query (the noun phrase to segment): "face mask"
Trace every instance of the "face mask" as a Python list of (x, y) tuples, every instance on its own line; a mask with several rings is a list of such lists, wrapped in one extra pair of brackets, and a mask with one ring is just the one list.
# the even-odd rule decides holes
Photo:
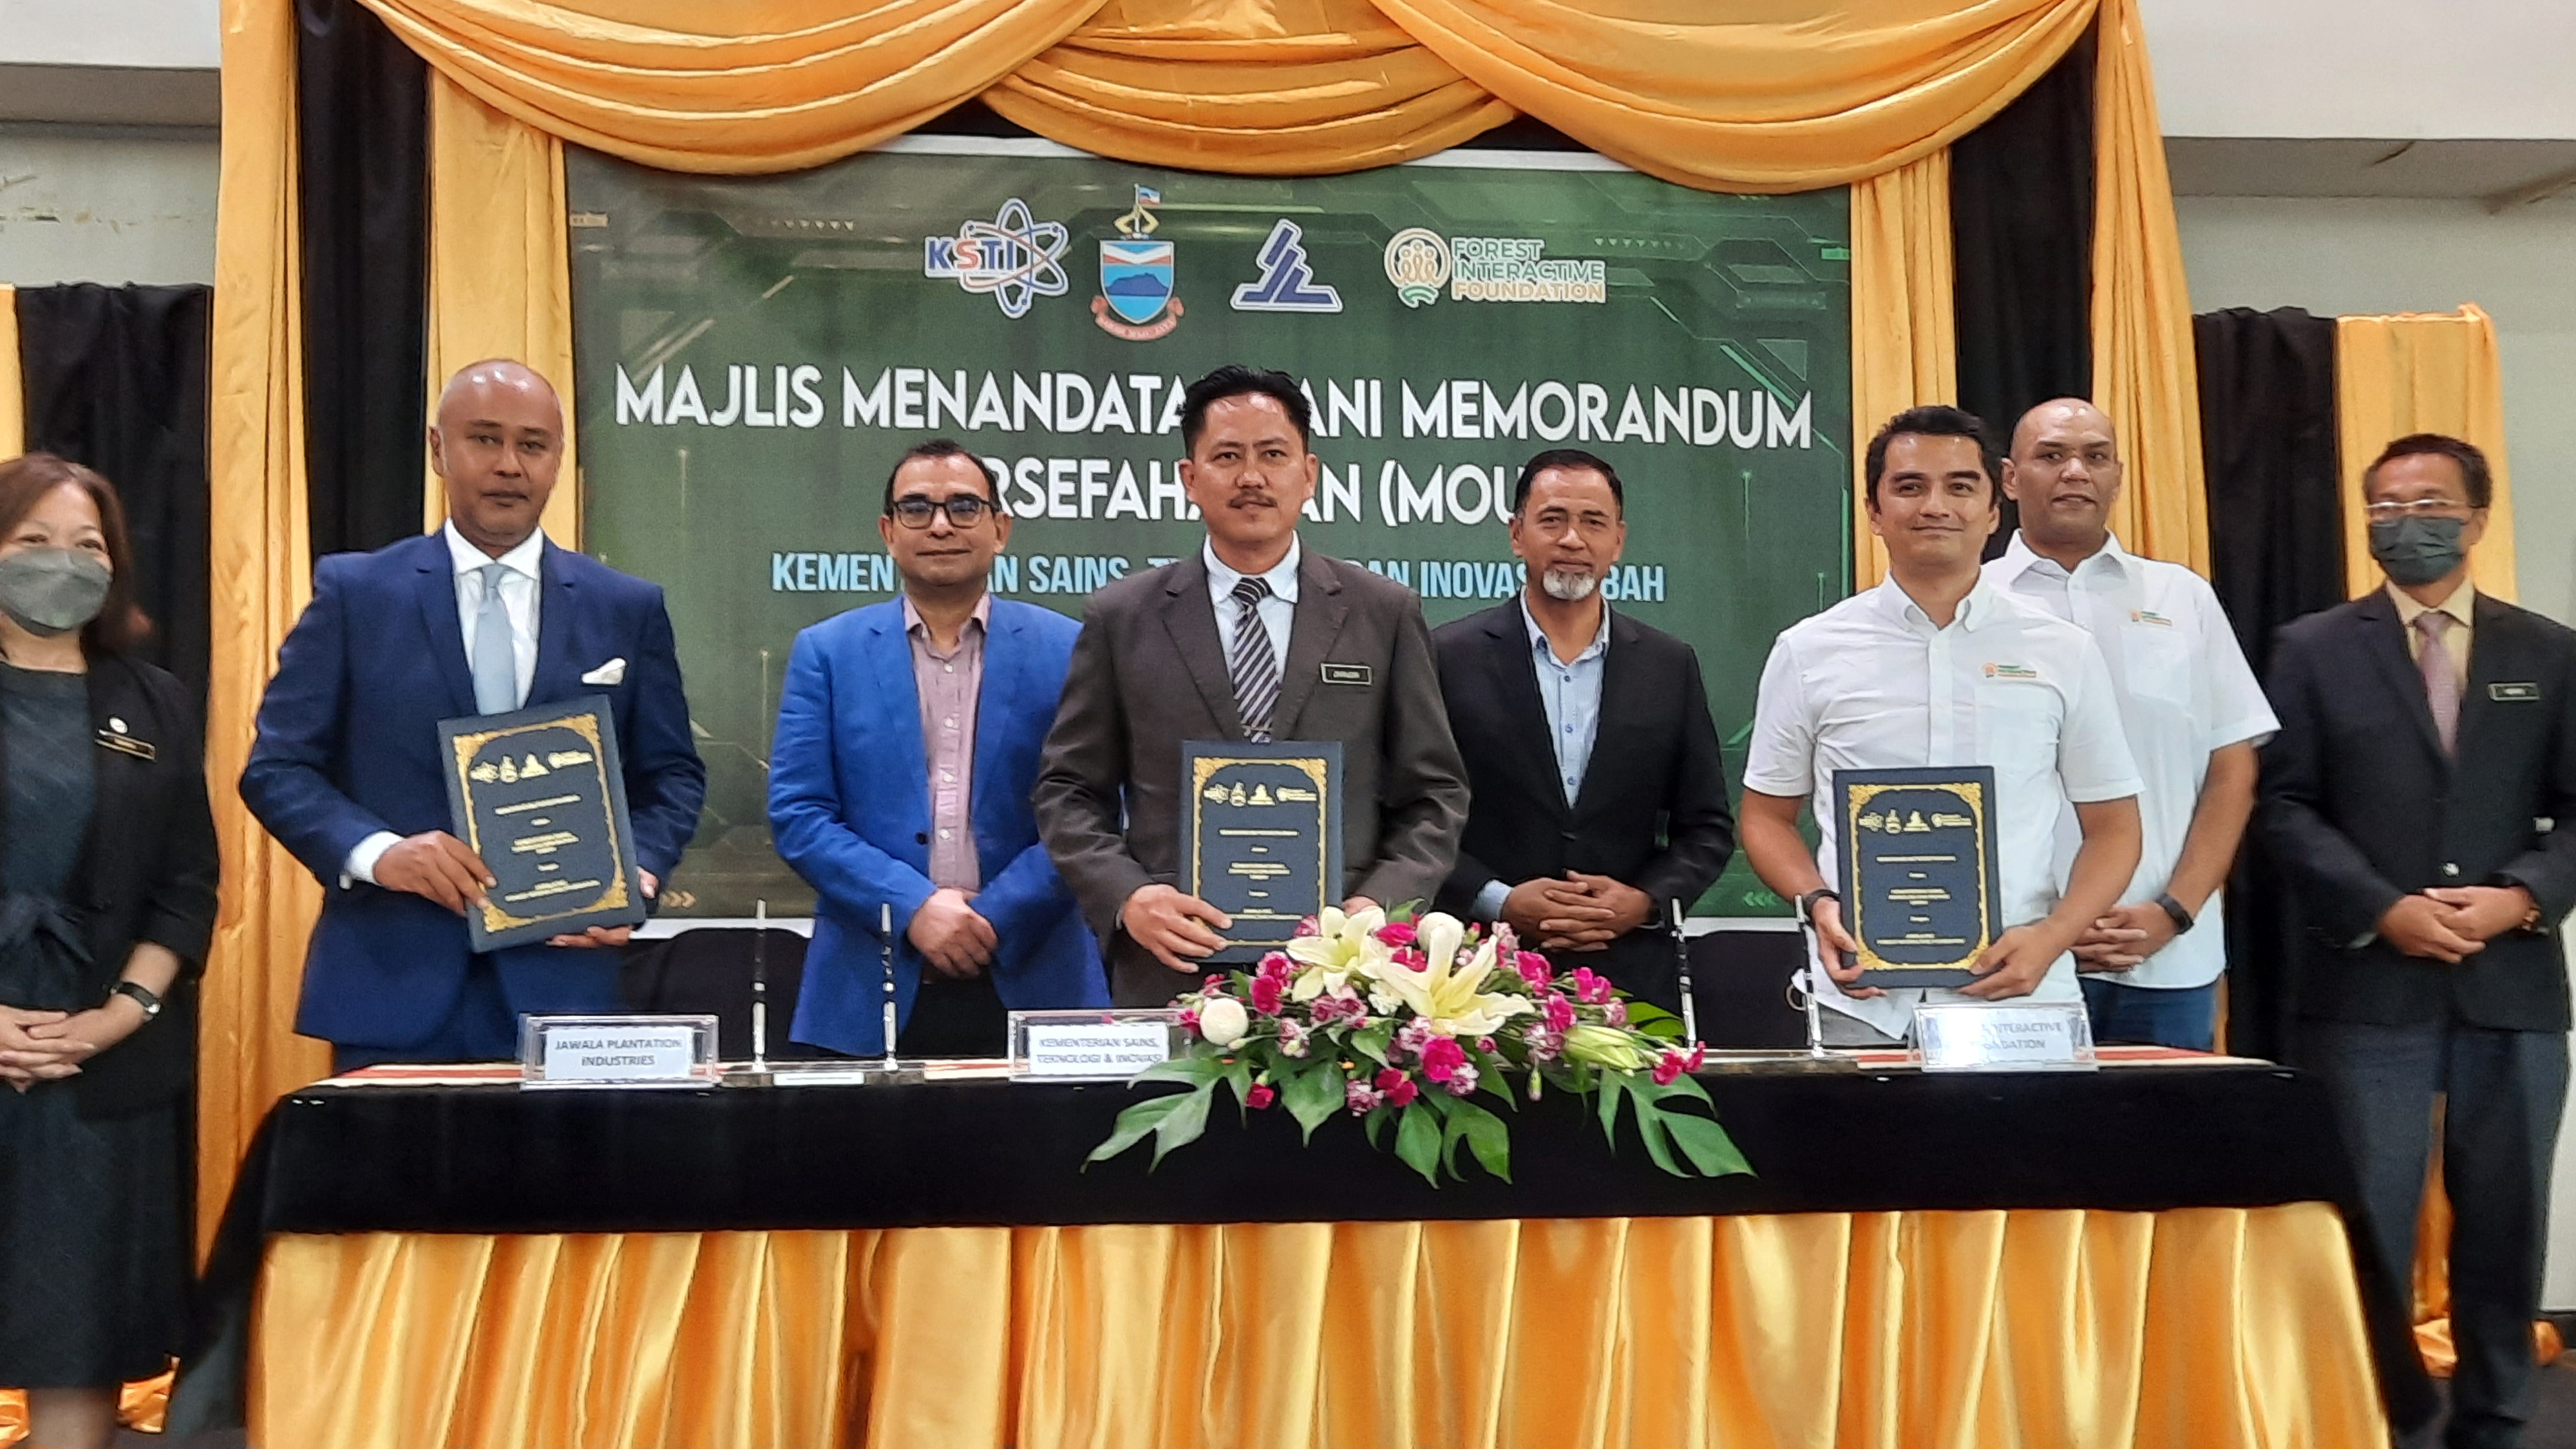
[(0, 610), (26, 630), (41, 637), (56, 637), (81, 627), (99, 614), (110, 586), (110, 569), (94, 555), (70, 549), (29, 549), (0, 558)]
[(2411, 517), (2385, 521), (2373, 521), (2369, 526), (2370, 551), (2392, 581), (2403, 587), (2431, 584), (2455, 571), (2466, 557), (2461, 537), (2465, 522), (2463, 518)]

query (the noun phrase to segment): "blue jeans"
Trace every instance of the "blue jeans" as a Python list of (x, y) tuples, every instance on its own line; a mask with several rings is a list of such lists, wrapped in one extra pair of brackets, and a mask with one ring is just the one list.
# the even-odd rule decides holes
[(2214, 1046), (2217, 981), (2193, 988), (2156, 988), (2132, 986), (2096, 975), (2078, 977), (2096, 1044), (2158, 1045), (2187, 1050), (2210, 1051)]

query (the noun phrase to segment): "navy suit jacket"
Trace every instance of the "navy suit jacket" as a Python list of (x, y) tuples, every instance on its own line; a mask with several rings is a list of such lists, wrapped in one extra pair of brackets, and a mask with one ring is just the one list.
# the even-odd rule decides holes
[[(258, 716), (257, 737), (239, 787), (252, 813), (325, 885), (325, 903), (309, 945), (297, 1030), (338, 1044), (398, 1048), (423, 1041), (448, 1019), (472, 957), (463, 918), (420, 896), (340, 881), (351, 848), (380, 829), (403, 836), (453, 828), (436, 724), (477, 713), (448, 545), (434, 532), (369, 553), (332, 555), (317, 562), (313, 598), (285, 641)], [(528, 707), (604, 693), (611, 701), (640, 867), (666, 883), (695, 829), (705, 792), (705, 771), (693, 745), (671, 627), (660, 588), (548, 542), (541, 555), (538, 648)], [(507, 999), (518, 1013), (580, 1013), (618, 1010), (618, 952), (533, 946), (492, 953)], [(623, 658), (620, 684), (586, 685), (580, 676)]]
[[(816, 918), (791, 1039), (858, 1056), (883, 1052), (880, 909), (891, 906), (899, 1020), (907, 1020), (924, 963), (903, 932), (935, 887), (928, 877), (930, 812), (927, 759), (909, 641), (899, 600), (846, 612), (801, 632), (793, 647), (772, 748), (768, 807), (776, 851), (818, 892)], [(969, 811), (983, 885), (972, 903), (999, 937), (991, 977), (1004, 1004), (1014, 1010), (1106, 1006), (1109, 997), (1097, 945), (1040, 841), (1030, 796), (1079, 625), (1041, 607), (996, 599), (991, 604), (976, 717)]]

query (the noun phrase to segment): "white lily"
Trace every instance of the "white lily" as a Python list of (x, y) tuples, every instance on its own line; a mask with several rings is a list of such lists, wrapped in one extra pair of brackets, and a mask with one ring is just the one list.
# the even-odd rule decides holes
[(1391, 950), (1376, 938), (1376, 932), (1386, 924), (1383, 910), (1374, 907), (1354, 914), (1346, 914), (1338, 907), (1326, 905), (1318, 915), (1319, 935), (1292, 939), (1285, 948), (1287, 954), (1302, 965), (1313, 968), (1299, 973), (1290, 990), (1291, 1000), (1306, 1003), (1327, 992), (1342, 992), (1353, 975), (1370, 976), (1374, 967), (1388, 958)]
[(1488, 937), (1464, 965), (1458, 963), (1458, 950), (1464, 936), (1464, 924), (1444, 913), (1431, 913), (1417, 922), (1417, 943), (1426, 958), (1423, 969), (1414, 970), (1388, 963), (1373, 973), (1380, 989), (1398, 998), (1431, 1032), (1454, 1037), (1479, 1037), (1493, 1034), (1510, 1018), (1536, 1009), (1527, 997), (1479, 990), (1496, 966), (1496, 943)]

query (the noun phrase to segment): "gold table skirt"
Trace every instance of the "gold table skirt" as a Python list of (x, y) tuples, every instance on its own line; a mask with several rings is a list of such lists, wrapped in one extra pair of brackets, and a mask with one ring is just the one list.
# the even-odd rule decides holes
[(264, 1449), (1399, 1449), (1713, 1449), (1782, 1444), (1841, 1449), (2362, 1445), (2386, 1442), (2342, 1222), (2328, 1204), (2247, 1210), (2013, 1211), (1414, 1223), (973, 1228), (561, 1236), (289, 1235), (271, 1240), (257, 1305), (250, 1441)]

